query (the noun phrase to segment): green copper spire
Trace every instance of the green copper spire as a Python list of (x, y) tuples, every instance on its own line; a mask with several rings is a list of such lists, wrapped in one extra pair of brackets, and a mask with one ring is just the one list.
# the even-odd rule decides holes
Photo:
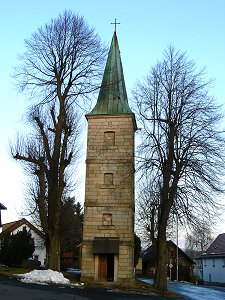
[(129, 107), (128, 102), (123, 71), (120, 53), (116, 32), (114, 32), (108, 56), (103, 78), (98, 98), (97, 102), (95, 106), (89, 115), (104, 114), (133, 114)]

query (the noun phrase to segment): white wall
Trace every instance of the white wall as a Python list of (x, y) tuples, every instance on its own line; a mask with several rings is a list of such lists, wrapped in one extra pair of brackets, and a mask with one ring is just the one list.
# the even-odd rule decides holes
[(225, 256), (223, 257), (207, 258), (203, 258), (202, 262), (203, 270), (203, 280), (207, 282), (224, 283), (225, 283)]

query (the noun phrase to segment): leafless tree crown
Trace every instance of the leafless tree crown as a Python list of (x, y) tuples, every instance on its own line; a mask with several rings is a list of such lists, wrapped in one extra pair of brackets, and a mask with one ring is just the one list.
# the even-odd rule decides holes
[(32, 98), (37, 98), (38, 103), (44, 103), (49, 102), (61, 97), (66, 98), (66, 101), (76, 100), (79, 95), (86, 95), (96, 89), (99, 84), (99, 76), (102, 72), (102, 65), (105, 55), (106, 50), (101, 44), (100, 39), (93, 29), (88, 26), (83, 17), (76, 15), (69, 11), (65, 11), (64, 13), (44, 26), (39, 28), (36, 32), (32, 34), (31, 38), (25, 40), (26, 52), (20, 56), (21, 64), (15, 71), (15, 75), (18, 85), (20, 91), (28, 91)]
[(224, 172), (224, 152), (220, 150), (225, 146), (224, 136), (220, 125), (223, 118), (220, 107), (216, 106), (214, 99), (210, 96), (209, 92), (211, 81), (204, 81), (204, 70), (197, 71), (194, 61), (188, 61), (185, 53), (176, 52), (172, 46), (165, 53), (164, 60), (158, 63), (145, 78), (144, 82), (139, 82), (134, 92), (134, 99), (137, 106), (139, 121), (142, 127), (138, 161), (140, 169), (145, 172), (151, 174), (151, 185), (158, 186), (158, 191), (168, 193), (166, 201), (170, 207), (175, 205), (174, 210), (179, 211), (191, 220), (193, 213), (203, 209), (207, 213), (209, 209), (217, 206), (214, 196), (223, 191), (222, 176)]
[(70, 186), (71, 180), (75, 176), (70, 171), (73, 162), (78, 162), (80, 143), (79, 137), (81, 132), (80, 120), (82, 107), (83, 110), (90, 94), (99, 88), (99, 76), (102, 71), (102, 65), (105, 55), (105, 50), (94, 30), (88, 26), (83, 17), (78, 16), (69, 11), (65, 11), (62, 15), (37, 30), (30, 39), (25, 41), (27, 51), (21, 57), (21, 64), (16, 70), (15, 77), (20, 91), (27, 91), (31, 97), (33, 101), (27, 113), (27, 119), (32, 129), (27, 135), (19, 136), (16, 142), (11, 147), (12, 156), (21, 162), (30, 178), (29, 185), (29, 192), (32, 202), (31, 208), (38, 211), (42, 227), (46, 237), (46, 242), (49, 259), (49, 267), (55, 270), (59, 269), (60, 246), (59, 235), (59, 230), (61, 217), (62, 197)]
[(155, 279), (155, 288), (166, 291), (167, 287), (165, 267), (167, 263), (167, 246), (166, 242), (168, 225), (171, 215), (175, 214), (179, 219), (188, 223), (198, 223), (198, 214), (203, 214), (206, 218), (213, 215), (218, 207), (216, 197), (223, 192), (223, 181), (225, 157), (224, 152), (225, 144), (224, 133), (219, 127), (222, 120), (221, 108), (216, 105), (214, 99), (209, 95), (210, 81), (204, 81), (204, 71), (198, 71), (193, 61), (188, 60), (185, 53), (176, 52), (173, 47), (169, 47), (164, 56), (163, 60), (155, 65), (143, 81), (138, 83), (133, 93), (139, 119), (139, 123), (142, 127), (141, 134), (141, 142), (138, 153), (138, 159), (139, 170), (150, 179), (149, 196), (158, 195), (156, 205), (152, 198), (148, 200), (153, 204), (150, 209), (150, 221), (149, 228), (157, 232), (150, 232), (157, 256)]

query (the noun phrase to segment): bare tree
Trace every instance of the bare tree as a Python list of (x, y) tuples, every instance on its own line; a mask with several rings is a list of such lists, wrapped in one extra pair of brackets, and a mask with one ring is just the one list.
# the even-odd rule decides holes
[(204, 220), (204, 218), (200, 217), (199, 218), (198, 226), (194, 226), (191, 231), (187, 234), (185, 242), (186, 250), (186, 251), (191, 258), (195, 255), (199, 255), (203, 253), (209, 247), (213, 240), (213, 227), (212, 220), (206, 219), (208, 220)]
[(31, 184), (31, 189), (40, 218), (42, 227), (46, 237), (46, 244), (48, 256), (48, 267), (54, 270), (60, 270), (60, 247), (59, 232), (61, 213), (62, 197), (68, 187), (71, 178), (70, 167), (77, 156), (78, 143), (77, 138), (80, 132), (79, 121), (79, 109), (84, 107), (89, 94), (98, 88), (99, 76), (102, 70), (102, 62), (105, 56), (105, 50), (101, 45), (99, 37), (95, 34), (94, 29), (90, 28), (82, 17), (75, 15), (71, 12), (66, 11), (61, 15), (36, 31), (30, 39), (25, 41), (26, 51), (21, 57), (21, 64), (16, 71), (15, 76), (20, 91), (28, 92), (34, 103), (27, 113), (28, 121), (32, 128), (30, 133), (16, 141), (11, 147), (12, 156), (20, 161), (30, 176)]
[(157, 219), (157, 214), (159, 203), (159, 194), (156, 189), (153, 188), (152, 182), (150, 178), (143, 176), (138, 182), (136, 189), (137, 190), (136, 203), (135, 211), (136, 229), (142, 241), (143, 246), (146, 247), (153, 243), (156, 237), (158, 220)]
[(218, 205), (215, 200), (217, 195), (223, 192), (222, 177), (224, 173), (224, 152), (225, 142), (223, 134), (220, 130), (219, 125), (222, 120), (221, 108), (216, 105), (214, 99), (209, 95), (210, 81), (204, 81), (204, 70), (198, 72), (193, 61), (188, 60), (185, 53), (176, 52), (172, 46), (165, 52), (164, 59), (153, 67), (149, 75), (145, 77), (144, 81), (138, 83), (133, 93), (139, 116), (139, 121), (142, 126), (142, 140), (139, 150), (139, 168), (152, 177), (152, 186), (157, 186), (160, 194), (158, 212), (157, 234), (156, 241), (157, 265), (155, 277), (155, 287), (159, 290), (167, 290), (166, 275), (166, 230), (171, 213), (176, 214), (180, 219), (184, 218), (188, 222), (197, 221), (198, 212), (209, 214), (215, 212)]
[[(136, 230), (141, 238), (143, 247), (146, 248), (155, 243), (157, 237), (158, 227), (158, 215), (160, 203), (160, 193), (158, 187), (154, 183), (153, 178), (150, 178), (152, 174), (148, 174), (148, 179), (144, 176), (139, 180), (136, 188), (137, 192), (136, 200), (135, 213), (136, 226)], [(176, 215), (172, 214), (169, 217), (167, 224), (167, 231), (166, 233), (167, 239), (175, 239), (176, 235), (176, 230), (174, 230), (174, 224), (176, 224)]]

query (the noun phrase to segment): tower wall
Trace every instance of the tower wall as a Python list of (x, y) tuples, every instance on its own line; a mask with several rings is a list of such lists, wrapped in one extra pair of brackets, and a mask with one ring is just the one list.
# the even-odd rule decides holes
[[(100, 281), (98, 258), (103, 254), (111, 253), (114, 257), (114, 276), (113, 281), (127, 283), (133, 280), (134, 276), (134, 169), (134, 118), (133, 114), (120, 114), (116, 115), (88, 115), (88, 132), (86, 166), (86, 176), (84, 214), (83, 240), (82, 247), (82, 280), (87, 281), (93, 280)], [(104, 250), (104, 245), (107, 245), (108, 249)]]

